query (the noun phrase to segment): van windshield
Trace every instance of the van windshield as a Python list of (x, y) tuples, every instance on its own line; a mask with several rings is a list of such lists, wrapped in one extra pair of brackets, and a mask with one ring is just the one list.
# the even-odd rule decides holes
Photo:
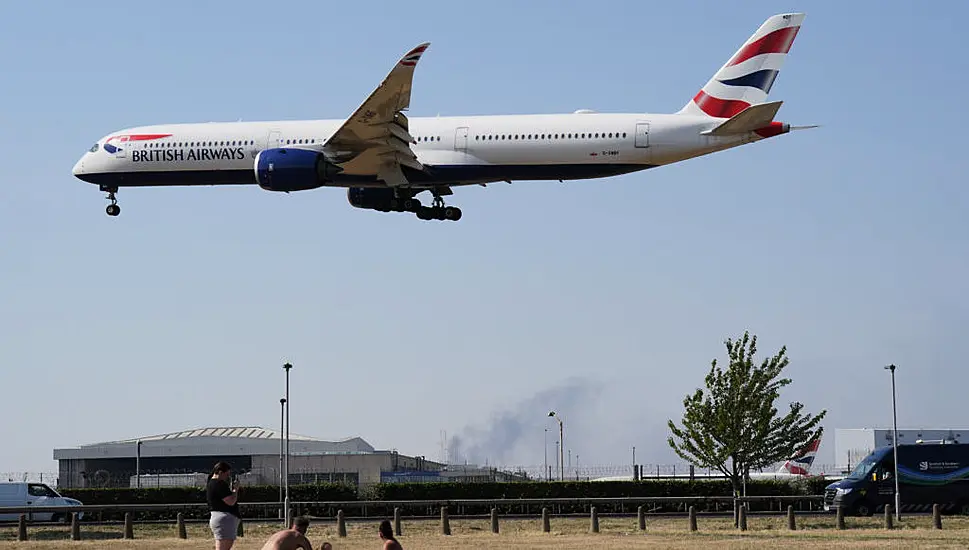
[(865, 479), (876, 465), (879, 460), (872, 458), (868, 458), (858, 464), (854, 470), (850, 474), (846, 476), (846, 479), (858, 480)]

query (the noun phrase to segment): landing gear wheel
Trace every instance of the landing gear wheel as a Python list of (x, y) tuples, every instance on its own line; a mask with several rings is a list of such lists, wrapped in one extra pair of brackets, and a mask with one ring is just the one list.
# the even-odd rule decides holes
[(424, 220), (430, 220), (434, 217), (432, 208), (421, 206), (416, 210), (416, 215), (419, 219)]
[(117, 192), (117, 187), (111, 187), (101, 186), (100, 190), (108, 193), (107, 198), (111, 203), (106, 209), (106, 213), (110, 216), (116, 216), (120, 214), (120, 208), (117, 204), (117, 201), (115, 193)]
[(447, 207), (443, 209), (443, 218), (452, 221), (456, 221), (460, 219), (462, 215), (461, 210), (456, 207)]

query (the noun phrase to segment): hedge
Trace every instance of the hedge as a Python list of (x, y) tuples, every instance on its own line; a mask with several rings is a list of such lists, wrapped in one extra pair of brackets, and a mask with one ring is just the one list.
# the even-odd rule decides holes
[[(322, 483), (290, 486), (290, 501), (295, 502), (334, 502), (363, 501), (535, 499), (583, 498), (731, 496), (731, 486), (728, 480), (643, 480), (645, 481), (572, 482), (383, 483), (362, 487), (359, 494), (355, 486), (341, 483)], [(205, 502), (204, 488), (170, 487), (166, 488), (143, 488), (65, 489), (60, 491), (64, 496), (77, 499), (85, 504), (173, 504)], [(818, 478), (794, 481), (754, 480), (747, 482), (747, 496), (821, 495), (830, 481)], [(242, 503), (279, 502), (279, 486), (245, 486), (242, 492)], [(540, 513), (541, 504), (528, 506), (516, 504), (498, 507), (501, 513)], [(586, 504), (554, 504), (552, 513), (579, 513), (589, 510)], [(174, 510), (135, 513), (135, 519), (170, 519), (174, 517)], [(336, 510), (331, 507), (300, 507), (298, 512), (327, 517), (335, 515)], [(491, 506), (487, 504), (480, 506), (463, 506), (454, 514), (486, 514)], [(365, 512), (367, 516), (393, 514), (392, 506), (369, 505)], [(108, 521), (124, 518), (122, 512), (95, 513), (95, 519)], [(602, 513), (629, 512), (621, 505), (599, 505), (597, 509)], [(407, 515), (439, 513), (430, 506), (404, 510)], [(185, 518), (205, 518), (209, 514), (204, 510), (184, 511)], [(244, 509), (244, 516), (256, 517), (267, 513), (274, 516), (275, 510), (258, 511)], [(674, 504), (665, 506), (651, 505), (650, 511), (671, 511), (679, 508)], [(751, 503), (751, 510), (769, 509), (771, 503)], [(346, 507), (347, 515), (358, 515), (363, 511), (358, 507)], [(701, 503), (699, 510), (714, 509)]]

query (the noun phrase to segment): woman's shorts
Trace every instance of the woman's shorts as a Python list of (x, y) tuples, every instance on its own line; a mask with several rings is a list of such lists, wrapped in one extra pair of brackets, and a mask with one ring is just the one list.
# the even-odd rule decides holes
[(215, 540), (235, 540), (237, 535), (237, 531), (239, 519), (233, 515), (225, 512), (212, 511), (209, 523), (210, 529), (212, 530)]

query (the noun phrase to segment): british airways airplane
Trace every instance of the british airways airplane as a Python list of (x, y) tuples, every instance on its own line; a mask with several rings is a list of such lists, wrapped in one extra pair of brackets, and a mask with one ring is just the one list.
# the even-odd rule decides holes
[[(459, 220), (463, 214), (459, 208), (445, 205), (444, 196), (451, 196), (455, 187), (521, 180), (577, 180), (615, 176), (678, 162), (787, 133), (795, 128), (774, 119), (782, 101), (766, 102), (768, 94), (799, 30), (805, 14), (795, 13), (771, 16), (756, 30), (686, 105), (675, 114), (617, 114), (580, 110), (573, 113), (493, 116), (407, 117), (414, 69), (430, 44), (421, 44), (404, 55), (380, 84), (347, 120), (323, 120), (174, 124), (128, 128), (99, 139), (73, 167), (73, 175), (107, 192), (107, 215), (119, 215), (116, 193), (123, 187), (202, 185), (257, 185), (268, 191), (289, 192), (328, 187), (347, 188), (348, 201), (354, 207), (385, 212), (411, 212), (423, 220)], [(428, 208), (416, 196), (428, 190), (434, 199)]]

